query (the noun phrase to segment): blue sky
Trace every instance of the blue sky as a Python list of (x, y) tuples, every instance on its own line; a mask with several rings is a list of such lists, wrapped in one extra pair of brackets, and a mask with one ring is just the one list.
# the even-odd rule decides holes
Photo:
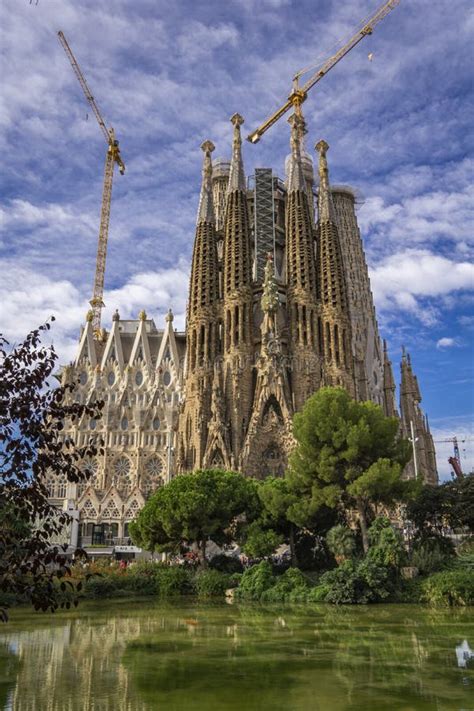
[[(2, 83), (0, 91), (1, 204), (0, 265), (2, 277), (1, 330), (14, 341), (54, 312), (57, 317), (53, 337), (63, 361), (72, 358), (92, 287), (105, 152), (104, 140), (55, 33), (64, 30), (103, 113), (119, 137), (127, 171), (115, 180), (106, 277), (105, 322), (117, 306), (122, 317), (135, 316), (143, 306), (161, 327), (166, 309), (172, 305), (178, 326), (183, 324), (201, 168), (200, 142), (209, 137), (217, 145), (215, 156), (229, 156), (231, 134), (230, 116), (237, 111), (245, 117), (249, 133), (287, 97), (294, 71), (326, 58), (378, 4), (376, 0), (242, 0), (216, 1), (110, 0), (107, 4), (79, 0), (3, 0), (0, 8)], [(357, 187), (365, 199), (358, 212), (382, 334), (387, 338), (397, 374), (401, 343), (409, 349), (436, 439), (473, 437), (473, 303), (472, 98), (474, 18), (469, 0), (401, 2), (398, 7), (314, 89), (305, 105), (308, 150), (322, 137), (329, 143), (330, 179)], [(290, 131), (283, 119), (255, 146), (243, 146), (247, 174), (257, 166), (272, 167), (282, 178)], [(437, 444), (441, 476), (448, 477), (450, 445)], [(474, 465), (474, 440), (462, 444), (465, 470)]]

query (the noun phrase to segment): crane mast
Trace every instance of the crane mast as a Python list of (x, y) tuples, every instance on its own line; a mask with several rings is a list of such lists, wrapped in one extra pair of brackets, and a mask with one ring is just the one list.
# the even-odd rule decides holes
[(369, 20), (364, 22), (361, 28), (333, 55), (326, 60), (323, 64), (306, 82), (303, 86), (299, 86), (299, 79), (306, 71), (298, 72), (293, 79), (293, 88), (288, 100), (258, 128), (246, 138), (252, 143), (257, 143), (267, 130), (292, 108), (297, 116), (301, 119), (301, 105), (306, 99), (309, 91), (347, 54), (368, 35), (372, 34), (375, 27), (387, 14), (399, 4), (400, 0), (387, 0)]
[(104, 306), (103, 296), (106, 258), (114, 171), (115, 163), (119, 168), (119, 172), (123, 175), (125, 171), (125, 165), (120, 154), (119, 143), (115, 136), (114, 129), (107, 127), (99, 109), (76, 59), (62, 31), (58, 31), (58, 38), (70, 62), (74, 72), (83, 90), (85, 96), (96, 118), (100, 128), (107, 142), (107, 149), (105, 165), (98, 244), (93, 292), (90, 302), (92, 309), (92, 324), (95, 338), (101, 338), (101, 311)]

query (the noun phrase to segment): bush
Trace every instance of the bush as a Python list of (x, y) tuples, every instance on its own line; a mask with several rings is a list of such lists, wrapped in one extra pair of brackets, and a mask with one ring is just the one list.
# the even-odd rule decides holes
[(298, 569), (294, 568), (288, 568), (280, 577), (276, 579), (276, 583), (271, 587), (264, 590), (260, 598), (262, 602), (305, 602), (308, 589), (308, 583), (302, 572)]
[[(378, 602), (388, 597), (395, 590), (390, 570), (367, 558), (361, 562), (347, 561), (338, 568), (327, 572), (322, 575), (319, 586), (325, 588), (324, 600), (334, 604), (366, 604), (372, 602)], [(323, 590), (313, 595), (323, 595)]]
[(244, 572), (241, 579), (235, 594), (236, 598), (247, 600), (260, 600), (263, 593), (275, 584), (275, 579), (272, 572), (272, 565), (267, 561), (263, 561), (258, 564), (253, 566)]
[(195, 588), (198, 596), (201, 597), (224, 596), (227, 588), (231, 587), (235, 580), (230, 574), (224, 573), (214, 569), (210, 569), (197, 572), (195, 579)]
[(329, 584), (321, 584), (321, 583), (310, 589), (307, 593), (306, 601), (314, 603), (325, 602), (328, 594), (331, 588)]
[(474, 604), (474, 577), (471, 571), (467, 569), (459, 569), (435, 573), (422, 582), (422, 600), (432, 605), (443, 606), (455, 606), (453, 605), (465, 606)]
[(370, 546), (366, 559), (379, 566), (386, 566), (398, 570), (404, 563), (406, 559), (406, 554), (403, 539), (401, 533), (393, 527), (389, 520), (384, 517), (377, 517), (368, 531)]
[(155, 577), (158, 587), (158, 591), (161, 596), (170, 596), (191, 594), (195, 592), (194, 581), (195, 577), (189, 568), (178, 566), (157, 566), (157, 571)]
[(454, 554), (454, 550), (451, 540), (438, 536), (432, 536), (430, 537), (425, 537), (415, 540), (411, 556), (411, 565), (416, 567), (419, 571), (423, 575), (438, 571), (446, 567), (453, 558)]
[(130, 580), (125, 576), (111, 575), (96, 576), (91, 577), (85, 584), (84, 588), (85, 596), (91, 598), (105, 598), (129, 594), (131, 590)]
[(221, 572), (230, 574), (241, 573), (243, 572), (243, 568), (242, 564), (238, 558), (234, 556), (229, 556), (225, 554), (218, 554), (211, 559), (209, 564), (210, 568), (214, 569)]

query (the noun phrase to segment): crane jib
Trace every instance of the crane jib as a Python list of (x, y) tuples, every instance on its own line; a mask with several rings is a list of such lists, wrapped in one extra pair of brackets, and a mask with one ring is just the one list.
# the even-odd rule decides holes
[[(399, 4), (400, 0), (387, 0), (376, 12), (344, 45), (322, 65), (310, 79), (299, 89), (297, 83), (299, 77), (311, 68), (295, 74), (296, 89), (290, 96), (290, 101), (294, 106), (296, 103), (297, 93), (301, 95), (297, 98), (300, 103), (306, 99), (307, 92), (317, 83), (347, 54), (365, 37), (371, 34), (378, 23), (393, 9)], [(285, 104), (273, 114), (257, 129), (246, 138), (251, 142), (255, 143), (259, 141), (261, 137), (291, 106)]]

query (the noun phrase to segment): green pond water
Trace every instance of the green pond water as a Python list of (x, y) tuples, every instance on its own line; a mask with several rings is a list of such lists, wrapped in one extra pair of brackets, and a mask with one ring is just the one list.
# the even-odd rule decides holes
[(365, 710), (474, 710), (474, 659), (467, 661), (466, 644), (474, 648), (474, 609), (436, 610), (411, 605), (338, 608), (330, 607), (236, 605), (187, 601), (174, 603), (123, 600), (119, 602), (82, 603), (74, 612), (46, 615), (25, 610), (13, 610), (8, 624), (0, 627), (0, 709), (43, 711), (136, 711), (160, 708), (167, 711), (303, 710), (326, 711)]

